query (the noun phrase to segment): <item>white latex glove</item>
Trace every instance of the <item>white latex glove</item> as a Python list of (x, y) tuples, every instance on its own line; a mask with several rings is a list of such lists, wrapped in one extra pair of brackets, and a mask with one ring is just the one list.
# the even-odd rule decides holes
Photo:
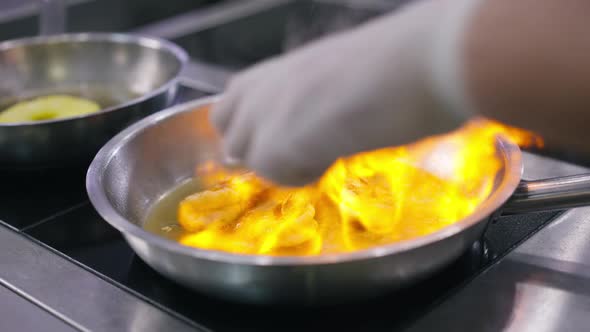
[[(437, 91), (437, 70), (433, 70), (433, 56), (437, 56), (435, 63), (450, 57), (451, 51), (441, 55), (437, 44), (453, 44), (448, 32), (460, 28), (457, 24), (444, 24), (457, 15), (448, 12), (454, 1), (435, 0), (418, 2), (395, 14), (381, 18), (348, 32), (335, 35), (311, 44), (282, 57), (273, 59), (237, 75), (230, 83), (220, 103), (213, 108), (211, 120), (222, 135), (226, 154), (262, 176), (282, 185), (303, 185), (316, 179), (339, 157), (383, 147), (405, 144), (427, 136), (453, 130), (468, 117), (463, 110), (457, 111), (450, 100), (443, 101), (446, 91)], [(457, 74), (447, 68), (448, 62), (438, 72), (444, 81)], [(447, 82), (455, 87), (457, 82)]]

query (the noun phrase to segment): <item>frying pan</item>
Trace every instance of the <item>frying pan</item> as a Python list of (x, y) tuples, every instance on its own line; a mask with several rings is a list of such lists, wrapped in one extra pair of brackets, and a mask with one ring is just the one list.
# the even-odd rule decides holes
[(577, 176), (531, 182), (521, 181), (522, 165), (521, 152), (517, 146), (501, 139), (497, 140), (497, 151), (503, 162), (491, 194), (474, 213), (452, 225), (432, 234), (411, 240), (349, 253), (303, 257), (278, 257), (235, 254), (187, 247), (145, 231), (142, 226), (150, 206), (177, 184), (193, 176), (196, 165), (211, 159), (220, 160), (219, 143), (207, 121), (207, 109), (219, 97), (213, 97), (182, 104), (157, 113), (134, 124), (115, 137), (101, 149), (88, 170), (86, 184), (91, 202), (102, 217), (121, 232), (140, 258), (160, 273), (190, 288), (216, 297), (249, 303), (280, 303), (321, 304), (355, 300), (374, 296), (412, 284), (429, 276), (454, 260), (482, 235), (490, 218), (500, 211), (515, 213), (574, 207), (590, 203), (590, 176)]
[(0, 170), (16, 170), (88, 165), (97, 152), (110, 138), (133, 122), (170, 105), (175, 95), (180, 74), (188, 58), (183, 49), (169, 42), (152, 38), (113, 33), (81, 33), (36, 37), (0, 42), (0, 111), (17, 102), (34, 97), (55, 94), (67, 94), (81, 96), (98, 102), (104, 108), (100, 112), (71, 118), (29, 122), (0, 124)]

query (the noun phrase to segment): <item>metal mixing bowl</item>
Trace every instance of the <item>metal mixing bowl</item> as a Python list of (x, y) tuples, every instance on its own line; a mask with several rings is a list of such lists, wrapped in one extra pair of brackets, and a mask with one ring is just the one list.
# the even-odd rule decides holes
[(20, 101), (33, 97), (61, 93), (75, 95), (95, 100), (103, 107), (103, 111), (93, 114), (65, 119), (5, 124), (0, 124), (0, 169), (12, 169), (58, 167), (89, 162), (102, 145), (118, 132), (135, 121), (167, 106), (172, 102), (176, 92), (178, 78), (188, 57), (182, 49), (169, 42), (152, 38), (120, 34), (84, 33), (30, 38), (0, 42), (0, 110)]

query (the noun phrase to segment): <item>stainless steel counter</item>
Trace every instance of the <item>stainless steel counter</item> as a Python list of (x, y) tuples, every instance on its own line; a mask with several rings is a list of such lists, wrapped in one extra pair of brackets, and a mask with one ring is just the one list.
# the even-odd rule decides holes
[(37, 330), (42, 326), (47, 331), (62, 331), (66, 332), (78, 330), (36, 305), (8, 289), (0, 286), (0, 310), (4, 319), (0, 319), (0, 331), (30, 331)]
[[(48, 320), (50, 314), (57, 320), (61, 320), (62, 325), (67, 324), (80, 330), (101, 331), (201, 331), (205, 329), (188, 322), (145, 301), (101, 278), (55, 253), (35, 243), (19, 233), (0, 226), (0, 291), (4, 287), (21, 296), (21, 303), (25, 298), (36, 306), (22, 306), (22, 316), (30, 316), (27, 322), (8, 313), (9, 304), (1, 308), (1, 322), (18, 328), (1, 331), (19, 331), (38, 330), (42, 327), (47, 332), (67, 330), (56, 325), (36, 325), (31, 329), (26, 328), (34, 321)], [(13, 302), (13, 306), (20, 302)], [(46, 309), (42, 312), (39, 308)]]
[[(590, 330), (590, 207), (569, 210), (529, 239), (436, 308), (410, 328), (409, 331), (489, 331), (574, 332)], [(526, 169), (525, 176), (530, 179), (584, 173), (587, 169), (560, 162), (539, 163), (540, 158), (528, 155), (525, 161)]]

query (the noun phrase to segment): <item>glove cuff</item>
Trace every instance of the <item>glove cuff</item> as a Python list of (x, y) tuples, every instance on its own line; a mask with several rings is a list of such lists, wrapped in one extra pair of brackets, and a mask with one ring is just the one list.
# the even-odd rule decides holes
[(476, 114), (476, 110), (465, 84), (464, 73), (463, 46), (465, 32), (476, 8), (483, 0), (455, 0), (447, 3), (439, 24), (433, 35), (433, 48), (430, 54), (429, 64), (433, 82), (433, 91), (435, 95), (442, 103), (444, 110), (458, 120), (462, 122)]

